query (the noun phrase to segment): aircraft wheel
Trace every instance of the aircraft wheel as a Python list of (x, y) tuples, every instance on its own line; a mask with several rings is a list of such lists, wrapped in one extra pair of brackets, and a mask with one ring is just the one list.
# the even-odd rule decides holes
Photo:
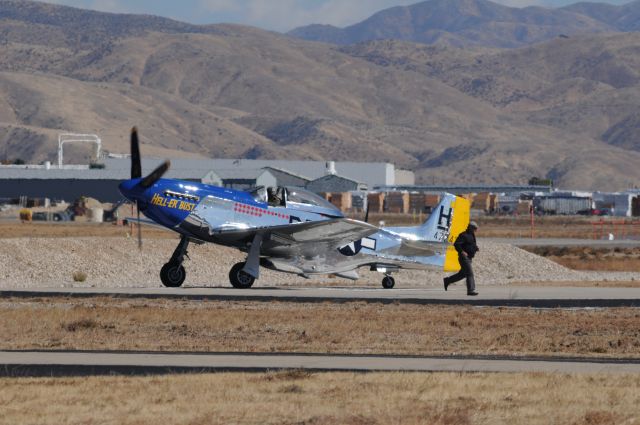
[(388, 289), (390, 289), (394, 287), (395, 285), (395, 280), (393, 277), (389, 276), (385, 276), (382, 281), (382, 284), (383, 288)]
[(229, 273), (229, 278), (230, 282), (234, 288), (241, 289), (246, 289), (251, 288), (254, 282), (255, 282), (255, 278), (242, 270), (245, 264), (246, 263), (236, 263), (232, 268)]
[(162, 268), (160, 272), (160, 277), (162, 282), (165, 287), (180, 287), (185, 280), (186, 276), (186, 272), (184, 266), (170, 262), (165, 264)]

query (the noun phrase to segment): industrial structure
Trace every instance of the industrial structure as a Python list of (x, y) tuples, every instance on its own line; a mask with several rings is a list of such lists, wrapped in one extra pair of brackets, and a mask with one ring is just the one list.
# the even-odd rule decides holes
[[(392, 163), (227, 159), (177, 159), (171, 160), (171, 168), (166, 177), (243, 190), (247, 190), (258, 186), (289, 186), (302, 187), (320, 194), (343, 211), (363, 211), (367, 209), (376, 213), (428, 213), (439, 202), (441, 194), (445, 192), (466, 197), (471, 201), (472, 214), (595, 214), (625, 217), (640, 216), (640, 190), (615, 193), (560, 191), (544, 185), (416, 185), (413, 172), (396, 168)], [(96, 135), (64, 134), (59, 136), (58, 165), (54, 166), (48, 162), (38, 165), (0, 165), (0, 203), (33, 198), (72, 202), (82, 197), (94, 198), (104, 202), (116, 202), (122, 199), (117, 186), (130, 176), (130, 159), (128, 155), (101, 155), (101, 139)], [(98, 162), (88, 165), (63, 165), (63, 144), (71, 142), (96, 143)], [(162, 159), (144, 158), (142, 162), (143, 173), (148, 173), (160, 163)]]
[[(396, 184), (395, 165), (387, 163), (330, 162), (316, 161), (247, 160), (241, 159), (173, 159), (167, 177), (238, 189), (247, 189), (257, 186), (293, 186), (306, 187), (310, 185), (318, 192), (334, 192), (352, 190), (364, 190), (369, 187)], [(99, 167), (86, 165), (66, 165), (55, 167), (48, 163), (40, 165), (0, 165), (0, 198), (39, 197), (71, 201), (82, 196), (87, 196), (107, 202), (114, 202), (122, 199), (117, 185), (128, 178), (130, 171), (130, 161), (127, 157), (121, 158), (108, 157), (102, 159)], [(160, 163), (162, 159), (143, 159), (142, 164), (143, 172), (149, 172)], [(402, 170), (401, 174), (406, 182), (407, 172)]]

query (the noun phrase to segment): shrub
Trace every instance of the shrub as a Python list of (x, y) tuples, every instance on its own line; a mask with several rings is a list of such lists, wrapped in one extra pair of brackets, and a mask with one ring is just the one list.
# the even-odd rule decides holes
[(83, 272), (79, 271), (77, 271), (73, 273), (73, 278), (74, 282), (85, 282), (87, 278), (87, 274)]
[(66, 330), (71, 332), (75, 332), (79, 330), (88, 329), (92, 329), (97, 327), (98, 323), (92, 319), (81, 319), (72, 322), (66, 323), (61, 324), (61, 327)]

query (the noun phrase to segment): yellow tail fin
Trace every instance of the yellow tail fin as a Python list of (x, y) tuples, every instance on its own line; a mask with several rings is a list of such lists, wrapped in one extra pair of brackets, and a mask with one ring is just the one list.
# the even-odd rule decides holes
[[(466, 230), (468, 226), (470, 218), (470, 203), (467, 199), (457, 196), (453, 204), (452, 202), (453, 212), (452, 223), (450, 229), (448, 240), (450, 244), (454, 243), (459, 234)], [(454, 247), (451, 244), (447, 249), (444, 265), (444, 272), (456, 272), (460, 270), (458, 255)]]

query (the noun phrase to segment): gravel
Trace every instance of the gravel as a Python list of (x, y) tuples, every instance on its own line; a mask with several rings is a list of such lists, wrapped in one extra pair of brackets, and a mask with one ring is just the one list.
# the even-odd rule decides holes
[[(159, 270), (170, 257), (178, 240), (156, 239), (146, 240), (142, 251), (138, 250), (135, 239), (119, 238), (17, 238), (3, 239), (0, 249), (0, 288), (71, 287), (160, 287)], [(507, 244), (479, 241), (481, 250), (474, 262), (478, 285), (515, 283), (537, 281), (589, 281), (640, 280), (640, 272), (582, 272), (570, 270), (544, 258)], [(210, 244), (200, 245), (191, 245), (189, 251), (191, 259), (186, 259), (187, 279), (184, 286), (200, 287), (219, 286), (228, 286), (228, 272), (233, 264), (243, 260), (243, 254), (235, 250)], [(379, 286), (382, 276), (363, 268), (360, 272), (362, 278), (356, 282), (338, 278), (320, 277), (308, 280), (294, 275), (261, 270), (261, 279), (254, 286), (302, 286), (312, 284), (350, 286)], [(395, 275), (397, 287), (441, 286), (444, 273), (439, 270), (422, 271), (404, 270)], [(87, 278), (82, 282), (74, 281), (74, 276), (85, 273)]]

